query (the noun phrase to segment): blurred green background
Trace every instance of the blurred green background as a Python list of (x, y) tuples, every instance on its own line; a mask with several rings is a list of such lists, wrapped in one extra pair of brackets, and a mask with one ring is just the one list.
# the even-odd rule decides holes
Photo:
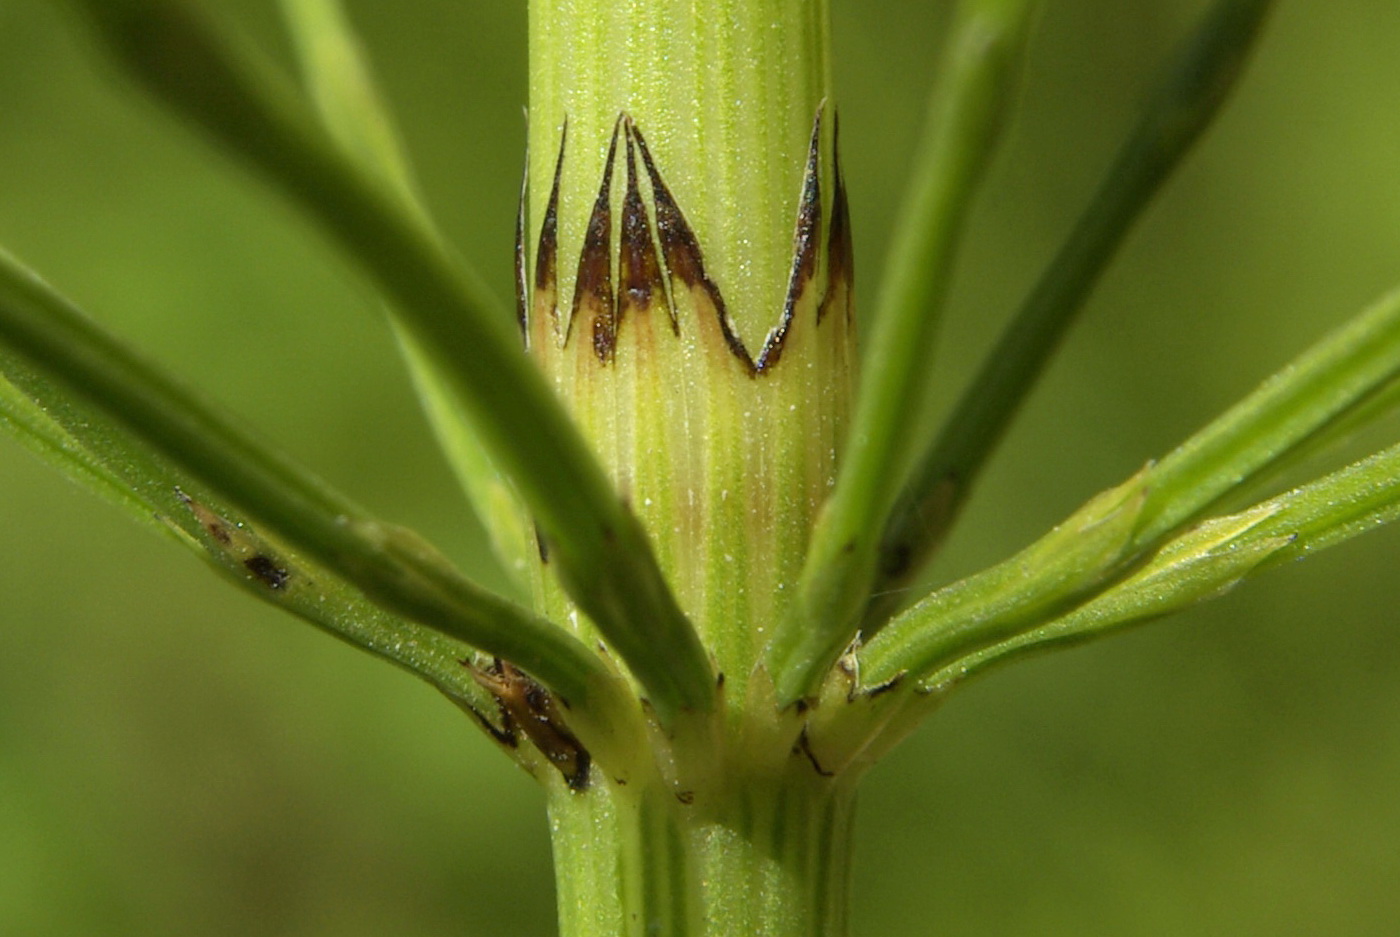
[[(459, 713), (424, 686), (254, 602), (0, 439), (0, 932), (9, 935), (543, 935), (554, 930), (542, 800)], [(1387, 530), (1267, 576), (1206, 607), (1106, 643), (1024, 664), (969, 687), (869, 777), (860, 809), (855, 935), (1394, 935), (1400, 928), (1400, 530)], [(1394, 0), (1284, 1), (1237, 99), (1136, 233), (992, 469), (939, 571), (949, 577), (1001, 558), (1221, 410), (1312, 340), (1400, 280), (1400, 11)], [(493, 578), (475, 526), (432, 448), (371, 297), (305, 226), (242, 174), (112, 79), (53, 0), (0, 0), (0, 240), (110, 325), (261, 427), (268, 436), (378, 512), (418, 527), (485, 579)], [(939, 365), (939, 385), (951, 396), (1067, 228), (1125, 128), (1152, 65), (1204, 4), (1182, 0), (1064, 0), (1047, 4), (1032, 50), (1022, 109), (975, 217)], [(351, 1), (443, 225), (505, 296), (524, 129), (524, 3), (447, 0)], [(833, 0), (838, 91), (862, 285), (870, 297), (946, 16), (946, 3)], [(277, 56), (288, 56), (270, 0), (225, 3)], [(1317, 472), (1397, 437), (1395, 421), (1309, 467)]]

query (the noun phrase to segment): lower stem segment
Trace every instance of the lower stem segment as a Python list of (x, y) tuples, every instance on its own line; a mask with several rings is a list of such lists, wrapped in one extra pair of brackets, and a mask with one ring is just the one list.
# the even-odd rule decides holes
[(693, 799), (664, 785), (600, 783), (581, 793), (559, 787), (549, 795), (561, 937), (846, 937), (854, 790), (805, 772), (800, 776), (733, 784), (721, 797)]

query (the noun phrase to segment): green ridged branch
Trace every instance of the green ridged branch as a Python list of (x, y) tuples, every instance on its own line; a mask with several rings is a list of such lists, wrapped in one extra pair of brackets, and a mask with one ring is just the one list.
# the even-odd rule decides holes
[(1118, 585), (1069, 614), (1008, 641), (996, 644), (933, 673), (925, 682), (931, 688), (956, 684), (1032, 653), (1085, 642), (1163, 616), (1201, 600), (1218, 596), (1255, 572), (1310, 555), (1400, 518), (1400, 446), (1393, 446), (1348, 467), (1239, 513), (1209, 520), (1162, 547), (1142, 569)]
[(1383, 403), (1395, 403), (1394, 384), (1400, 377), (1400, 290), (1395, 290), (1305, 352), (1239, 403), (1153, 466), (1148, 479), (1149, 493), (1133, 542), (1138, 549), (1147, 548), (1193, 519), (1225, 497), (1276, 468), (1344, 422), (1354, 429), (1389, 412)]
[(1272, 0), (1224, 0), (1216, 5), (1173, 54), (1147, 101), (1140, 120), (1118, 152), (1096, 194), (967, 389), (902, 494), (883, 539), (876, 592), (890, 597), (872, 602), (866, 624), (878, 627), (896, 602), (897, 590), (915, 576), (941, 543), (968, 498), (980, 470), (995, 449), (1098, 281), (1140, 216), (1217, 115), (1236, 84), (1273, 5)]
[[(1074, 549), (1053, 546), (1055, 532), (1006, 563), (935, 592), (895, 619), (862, 650), (862, 677), (873, 685), (905, 673), (922, 674), (950, 665), (961, 656), (1007, 639), (1039, 617), (1076, 605), (1114, 585), (1132, 566), (1215, 503), (1289, 458), (1341, 421), (1383, 415), (1377, 399), (1393, 399), (1393, 386), (1400, 377), (1400, 293), (1398, 289), (1321, 341), (1263, 383), (1260, 388), (1161, 460), (1115, 491), (1133, 491), (1130, 514), (1110, 515), (1128, 522), (1108, 548), (1094, 551), (1092, 540), (1077, 540)], [(1057, 530), (1077, 526), (1087, 529), (1100, 523), (1091, 507), (1108, 496), (1102, 494)], [(1058, 573), (1067, 563), (1075, 567), (1072, 577)], [(1092, 549), (1089, 559), (1076, 559), (1084, 549)]]
[(120, 343), (8, 255), (0, 251), (0, 342), (55, 382), (107, 414), (163, 458), (356, 587), (385, 608), (484, 651), (510, 658), (571, 701), (584, 702), (615, 679), (591, 651), (555, 626), (478, 587), (457, 573), (446, 560), (410, 532), (375, 521), (290, 461), (259, 444), (231, 421)]

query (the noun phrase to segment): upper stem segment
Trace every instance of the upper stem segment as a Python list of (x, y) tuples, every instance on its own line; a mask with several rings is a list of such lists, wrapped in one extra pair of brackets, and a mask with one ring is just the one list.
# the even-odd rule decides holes
[[(669, 0), (534, 0), (530, 3), (530, 144), (531, 164), (530, 229), (538, 233), (546, 208), (562, 127), (569, 123), (570, 151), (562, 172), (559, 236), (562, 255), (576, 257), (618, 115), (626, 111), (642, 129), (706, 255), (708, 272), (723, 290), (740, 337), (753, 350), (775, 324), (783, 302), (792, 251), (793, 228), (814, 114), (830, 93), (827, 59), (827, 21), (825, 0), (716, 0), (701, 4)], [(572, 286), (572, 270), (564, 271), (559, 285), (567, 297)]]
[[(522, 312), (530, 353), (552, 382), (650, 535), (669, 581), (718, 665), (732, 709), (752, 708), (746, 687), (788, 602), (816, 510), (831, 486), (845, 422), (852, 357), (850, 236), (835, 154), (835, 110), (829, 102), (825, 0), (725, 0), (704, 4), (671, 0), (534, 0), (531, 4), (530, 156), (522, 255)], [(568, 617), (570, 607), (547, 575), (540, 577), (538, 600), (551, 617)]]

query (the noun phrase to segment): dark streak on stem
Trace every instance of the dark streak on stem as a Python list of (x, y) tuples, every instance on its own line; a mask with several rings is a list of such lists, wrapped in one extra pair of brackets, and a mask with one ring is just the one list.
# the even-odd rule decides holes
[(527, 290), (525, 260), (525, 235), (529, 174), (529, 158), (527, 149), (524, 172), (522, 178), (515, 230), (514, 253), (514, 280), (517, 323), (524, 343), (528, 346), (528, 321)]
[(793, 262), (782, 316), (778, 324), (769, 334), (755, 365), (757, 371), (761, 373), (776, 365), (781, 357), (784, 343), (792, 326), (797, 303), (815, 279), (817, 259), (821, 238), (821, 192), (819, 167), (822, 113), (819, 109), (813, 125), (803, 189), (794, 238)]
[(824, 768), (811, 748), (810, 737), (807, 729), (804, 725), (796, 750), (805, 756), (816, 773), (820, 776), (826, 778), (834, 777), (836, 772)]
[(292, 572), (277, 559), (250, 530), (221, 516), (206, 505), (189, 496), (177, 486), (174, 490), (175, 495), (190, 511), (202, 528), (228, 557), (239, 562), (247, 573), (271, 591), (278, 592), (286, 588), (292, 578)]
[(630, 130), (649, 177), (656, 209), (656, 223), (658, 236), (670, 275), (692, 289), (697, 287), (705, 291), (716, 310), (719, 325), (728, 348), (752, 375), (757, 373), (754, 362), (734, 328), (717, 285), (707, 275), (698, 241), (658, 170), (640, 131), (634, 126)]
[(611, 262), (611, 185), (621, 121), (620, 117), (614, 129), (607, 156), (601, 185), (586, 231), (577, 272), (574, 297), (570, 320), (570, 334), (576, 326), (580, 311), (586, 307), (592, 311), (592, 317), (588, 324), (592, 347), (600, 362), (607, 364), (612, 360), (615, 349), (616, 327)]
[(902, 672), (882, 683), (863, 690), (863, 696), (867, 699), (873, 699), (888, 692), (892, 691), (902, 684), (906, 674)]
[(550, 555), (547, 541), (542, 530), (536, 520), (534, 523), (534, 533), (539, 559), (542, 564), (547, 565), (550, 560)]
[[(818, 311), (817, 321), (822, 323), (832, 303), (838, 296), (843, 286), (847, 297), (854, 288), (854, 262), (848, 200), (839, 155), (839, 113), (833, 116), (833, 159), (834, 193), (827, 251), (827, 290)], [(848, 300), (845, 304), (848, 320), (851, 314), (852, 305)]]

